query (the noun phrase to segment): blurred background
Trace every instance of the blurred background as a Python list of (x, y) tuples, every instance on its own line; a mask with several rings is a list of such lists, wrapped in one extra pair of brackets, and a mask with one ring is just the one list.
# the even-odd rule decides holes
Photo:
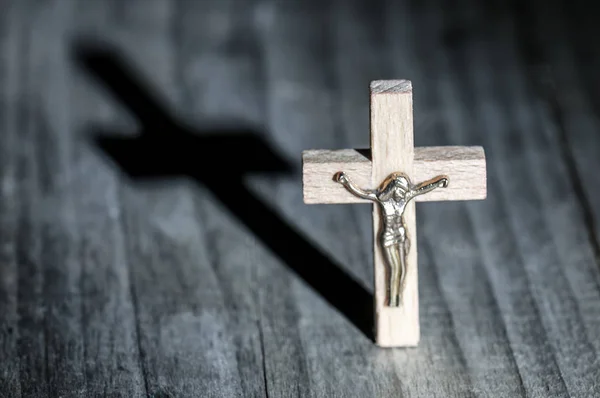
[[(600, 30), (596, 3), (580, 1), (190, 0), (0, 0), (0, 396), (357, 396), (583, 396), (600, 396), (600, 244), (599, 235), (600, 54), (597, 41)], [(442, 202), (417, 205), (421, 340), (417, 349), (379, 349), (372, 343), (373, 301), (371, 206), (302, 204), (301, 153), (307, 149), (367, 148), (369, 144), (369, 81), (383, 79), (410, 79), (413, 86), (416, 145), (483, 145), (487, 154), (488, 199), (478, 202)]]

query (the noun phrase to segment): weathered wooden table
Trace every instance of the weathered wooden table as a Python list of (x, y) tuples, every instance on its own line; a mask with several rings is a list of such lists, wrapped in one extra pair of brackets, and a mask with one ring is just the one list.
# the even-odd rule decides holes
[[(451, 2), (316, 1), (133, 0), (128, 2), (81, 0), (44, 2), (23, 0), (0, 3), (0, 396), (320, 396), (495, 396), (600, 396), (600, 250), (598, 220), (600, 213), (600, 52), (594, 40), (600, 33), (594, 10), (577, 1)], [(379, 349), (370, 340), (372, 293), (370, 209), (366, 206), (307, 206), (302, 203), (300, 152), (307, 148), (368, 147), (368, 84), (371, 79), (409, 78), (413, 80), (416, 145), (484, 145), (488, 158), (488, 199), (483, 202), (444, 202), (419, 206), (421, 343), (418, 349)]]

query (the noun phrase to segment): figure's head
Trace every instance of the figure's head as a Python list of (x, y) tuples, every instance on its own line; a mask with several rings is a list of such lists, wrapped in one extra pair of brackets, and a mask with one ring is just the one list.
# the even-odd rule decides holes
[(390, 174), (383, 182), (378, 190), (378, 195), (379, 199), (384, 201), (389, 199), (392, 197), (396, 200), (402, 200), (410, 189), (411, 183), (409, 177), (403, 173), (398, 172)]

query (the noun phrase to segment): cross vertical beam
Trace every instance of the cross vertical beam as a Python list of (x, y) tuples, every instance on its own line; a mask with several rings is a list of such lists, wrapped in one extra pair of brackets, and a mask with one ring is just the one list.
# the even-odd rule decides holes
[[(413, 178), (414, 141), (413, 128), (412, 83), (406, 80), (387, 80), (385, 81), (373, 81), (370, 86), (370, 118), (372, 163), (371, 176), (371, 186), (376, 187), (389, 175), (394, 172), (402, 172)], [(411, 200), (404, 213), (404, 217), (410, 243), (410, 249), (408, 253), (405, 286), (402, 292), (401, 307), (389, 307), (386, 303), (387, 295), (388, 271), (380, 245), (374, 243), (375, 307), (375, 336), (377, 344), (384, 347), (397, 346), (417, 346), (419, 339), (419, 320), (415, 202)], [(376, 243), (381, 226), (380, 212), (377, 202), (373, 206), (373, 234)]]

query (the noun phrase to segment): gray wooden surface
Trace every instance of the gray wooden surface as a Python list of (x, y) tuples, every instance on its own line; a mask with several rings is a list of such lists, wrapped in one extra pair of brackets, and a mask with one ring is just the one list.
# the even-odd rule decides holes
[[(600, 133), (600, 53), (595, 39), (600, 33), (596, 10), (576, 1), (370, 1), (214, 0), (46, 1), (0, 1), (0, 396), (206, 396), (421, 397), (480, 396), (501, 397), (600, 396)], [(413, 80), (417, 145), (485, 145), (488, 157), (488, 198), (485, 202), (419, 204), (418, 217), (422, 341), (418, 349), (377, 349), (370, 339), (372, 289), (370, 206), (305, 206), (301, 200), (300, 157), (302, 149), (368, 146), (368, 84), (371, 79), (406, 78)]]

